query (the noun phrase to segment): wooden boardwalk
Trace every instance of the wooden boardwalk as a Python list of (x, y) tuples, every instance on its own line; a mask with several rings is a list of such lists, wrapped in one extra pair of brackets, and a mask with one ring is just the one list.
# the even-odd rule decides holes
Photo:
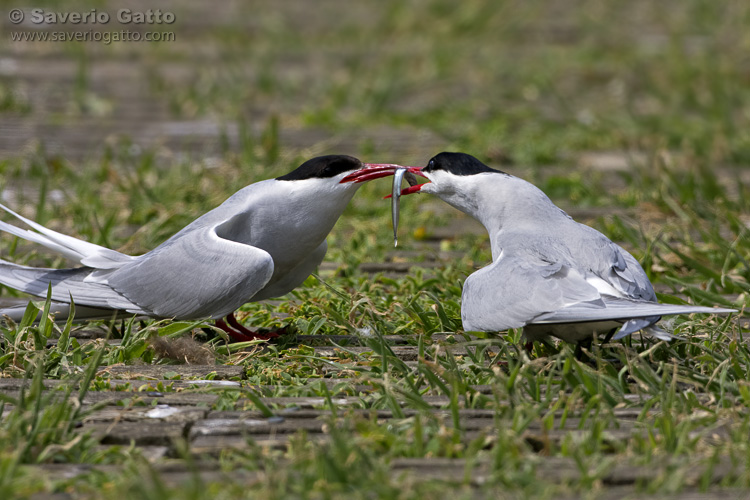
[[(327, 378), (310, 379), (299, 390), (329, 392), (328, 396), (273, 397), (275, 386), (252, 385), (246, 380), (248, 366), (205, 365), (119, 365), (102, 368), (100, 375), (108, 377), (110, 387), (88, 392), (83, 401), (86, 416), (78, 424), (77, 432), (94, 436), (101, 448), (136, 446), (168, 485), (177, 485), (199, 476), (204, 481), (230, 480), (220, 466), (220, 457), (229, 450), (287, 449), (291, 440), (303, 435), (311, 442), (324, 443), (333, 439), (332, 428), (356, 434), (357, 423), (368, 421), (388, 426), (419, 415), (451, 431), (458, 424), (461, 443), (491, 449), (497, 441), (497, 412), (493, 409), (468, 409), (462, 400), (455, 414), (449, 396), (426, 393), (423, 398), (430, 408), (417, 411), (400, 402), (399, 409), (363, 409), (363, 403), (383, 389), (365, 379), (337, 377), (335, 370), (323, 375)], [(633, 498), (638, 486), (679, 467), (687, 479), (684, 493), (664, 498), (687, 499), (738, 498), (736, 491), (720, 489), (721, 482), (743, 473), (745, 465), (722, 458), (714, 463), (677, 463), (668, 459), (659, 467), (615, 463), (599, 479), (607, 492), (605, 498)], [(574, 459), (548, 456), (550, 446), (558, 448), (564, 440), (587, 440), (597, 419), (558, 411), (551, 419), (530, 421), (518, 435), (534, 452), (529, 458), (547, 481), (562, 482), (578, 480), (586, 473)], [(491, 477), (492, 464), (485, 460), (434, 458), (399, 458), (390, 464), (393, 473), (414, 475), (422, 480), (436, 479), (479, 488)], [(633, 396), (632, 406), (612, 409), (614, 418), (603, 431), (605, 442), (617, 449), (637, 437), (647, 440), (651, 419), (659, 414), (659, 409), (649, 409)], [(116, 472), (116, 466), (89, 466), (77, 464), (48, 464), (30, 467), (49, 478), (69, 478), (95, 470)], [(416, 370), (421, 363), (416, 346), (392, 345), (393, 354)], [(0, 379), (0, 392), (14, 397), (30, 382), (19, 379)], [(339, 347), (322, 345), (315, 348), (315, 356), (344, 364)], [(239, 471), (231, 474), (231, 480), (251, 485), (261, 480), (262, 472)], [(694, 436), (710, 444), (719, 444), (730, 436), (719, 427), (713, 427), (710, 434)], [(430, 359), (448, 352), (460, 356), (468, 347), (459, 344), (428, 350)], [(233, 405), (241, 410), (214, 410), (226, 394), (234, 394)], [(346, 348), (348, 352), (367, 356), (370, 349), (354, 345)], [(63, 384), (55, 380), (44, 381), (45, 391), (54, 391)], [(470, 387), (478, 394), (492, 394), (492, 386)], [(264, 409), (259, 409), (248, 394), (258, 395)], [(706, 493), (698, 487), (714, 484)], [(396, 345), (401, 339), (396, 336), (389, 340)], [(346, 339), (356, 345), (356, 337)]]

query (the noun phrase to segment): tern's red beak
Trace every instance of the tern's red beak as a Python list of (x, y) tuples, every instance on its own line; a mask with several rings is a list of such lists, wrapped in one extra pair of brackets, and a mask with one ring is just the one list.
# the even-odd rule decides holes
[(405, 168), (396, 164), (378, 164), (364, 163), (363, 167), (353, 172), (342, 179), (339, 183), (345, 183), (349, 182), (360, 183), (379, 178), (394, 175), (396, 168)]
[(425, 177), (421, 172), (421, 167), (409, 167), (396, 164), (380, 164), (366, 163), (359, 169), (344, 177), (340, 182), (341, 183), (353, 182), (358, 183), (364, 182), (379, 178), (386, 177), (393, 175), (397, 169), (406, 169), (413, 174)]

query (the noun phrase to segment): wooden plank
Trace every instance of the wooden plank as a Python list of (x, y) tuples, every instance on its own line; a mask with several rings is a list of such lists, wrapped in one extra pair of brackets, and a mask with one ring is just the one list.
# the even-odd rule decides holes
[[(464, 356), (476, 353), (478, 346), (468, 346), (463, 343), (448, 345), (433, 344), (425, 347), (424, 351), (426, 359), (432, 359), (449, 354), (456, 356)], [(367, 347), (357, 346), (349, 346), (335, 347), (323, 346), (314, 348), (317, 356), (326, 357), (339, 357), (347, 352), (360, 356), (372, 353), (374, 356), (373, 350)], [(401, 360), (407, 362), (417, 362), (419, 358), (419, 348), (416, 346), (391, 346), (394, 355)], [(497, 350), (487, 349), (485, 355), (488, 359), (497, 354)]]
[[(415, 473), (421, 478), (431, 477), (436, 479), (459, 480), (468, 479), (471, 484), (477, 485), (483, 483), (491, 462), (481, 461), (468, 462), (464, 459), (433, 458), (400, 458), (392, 460), (391, 465), (393, 470), (409, 471)], [(672, 467), (679, 465), (679, 460), (665, 460), (663, 464), (645, 466), (617, 463), (601, 477), (602, 483), (608, 486), (628, 486), (649, 481), (662, 476)], [(530, 466), (535, 468), (538, 476), (554, 483), (579, 481), (582, 474), (579, 466), (574, 459), (566, 457), (538, 457), (530, 457)], [(702, 480), (704, 473), (710, 472), (711, 483), (716, 484), (725, 479), (736, 476), (742, 470), (742, 466), (733, 466), (729, 460), (722, 460), (713, 466), (696, 460), (687, 466), (689, 471), (686, 475), (685, 487), (695, 487)], [(674, 499), (701, 498), (695, 496), (696, 492), (691, 492), (684, 496), (676, 494)], [(730, 494), (729, 498), (746, 498), (746, 492), (742, 492), (742, 496), (731, 496), (732, 490), (719, 490)], [(470, 475), (464, 474), (469, 466)], [(715, 498), (707, 495), (706, 499)], [(667, 498), (661, 495), (657, 498)], [(741, 492), (734, 491), (735, 495)], [(722, 495), (718, 498), (726, 498)]]
[(158, 392), (159, 390), (158, 386), (161, 385), (168, 390), (172, 391), (186, 389), (221, 388), (238, 388), (243, 386), (242, 381), (217, 379), (213, 380), (200, 379), (184, 380), (162, 380), (152, 379), (148, 380), (132, 379), (111, 379), (107, 380), (102, 380), (109, 383), (109, 390), (115, 391)]
[[(244, 451), (256, 447), (280, 450), (284, 451), (288, 448), (289, 439), (292, 435), (288, 434), (274, 435), (235, 435), (198, 436), (190, 441), (190, 452), (195, 456), (218, 456), (226, 450)], [(330, 436), (318, 433), (319, 434), (309, 434), (306, 438), (309, 442), (319, 444), (330, 441)]]
[(105, 392), (89, 391), (84, 398), (83, 404), (90, 405), (98, 403), (129, 405), (134, 405), (147, 406), (159, 404), (166, 404), (174, 406), (202, 406), (207, 408), (211, 406), (219, 399), (219, 395), (215, 394), (182, 392), (178, 393), (140, 392)]
[[(210, 483), (239, 484), (249, 487), (263, 480), (268, 475), (264, 472), (260, 471), (251, 471), (243, 469), (234, 469), (230, 472), (219, 470), (204, 470), (196, 466), (189, 470), (159, 471), (159, 481), (168, 487), (187, 486), (195, 485), (197, 480), (201, 485)], [(148, 477), (146, 481), (152, 481)]]
[[(323, 347), (314, 347), (316, 356), (327, 357), (340, 357), (348, 352), (357, 355), (363, 355), (374, 352), (370, 348), (358, 346), (349, 346), (341, 348), (335, 347), (323, 346)], [(415, 346), (392, 346), (391, 349), (398, 358), (404, 361), (417, 361), (418, 357), (418, 348)]]
[(323, 433), (327, 424), (324, 420), (312, 419), (287, 419), (275, 417), (257, 419), (253, 418), (227, 419), (207, 419), (198, 421), (190, 428), (189, 435), (190, 440), (198, 437), (228, 435), (251, 435), (266, 434), (270, 435), (287, 434), (293, 434), (303, 430), (309, 434), (316, 434)]
[[(312, 409), (297, 406), (275, 412), (275, 415), (290, 419), (310, 419), (331, 418), (332, 412), (328, 409)], [(371, 409), (352, 408), (339, 411), (339, 416), (349, 416), (353, 415), (364, 418), (391, 419), (395, 417), (391, 410), (379, 409)], [(264, 418), (260, 411), (245, 411), (210, 411), (205, 418), (210, 419), (215, 418), (222, 419), (259, 418)], [(461, 420), (479, 419), (494, 420), (495, 410), (473, 409), (460, 409), (459, 413)], [(429, 414), (439, 416), (452, 417), (451, 410), (432, 409)], [(404, 418), (409, 418), (425, 412), (411, 409), (403, 409)]]
[(83, 424), (94, 423), (101, 423), (134, 422), (145, 421), (149, 422), (158, 421), (178, 423), (194, 422), (205, 418), (209, 411), (207, 408), (200, 408), (193, 406), (173, 406), (166, 404), (146, 407), (106, 407), (87, 416), (83, 419)]
[[(189, 432), (190, 440), (204, 452), (214, 453), (228, 442), (241, 443), (251, 435), (255, 441), (266, 438), (274, 440), (274, 447), (283, 447), (285, 440), (282, 436), (304, 431), (308, 437), (325, 433), (332, 416), (332, 412), (316, 410), (300, 410), (265, 419), (258, 411), (252, 414), (245, 412), (211, 412), (206, 419), (196, 422)], [(582, 440), (588, 439), (592, 422), (568, 417), (564, 426), (547, 430), (542, 427), (541, 422), (533, 422), (521, 435), (537, 452), (549, 451), (552, 446), (558, 446), (565, 439)], [(480, 439), (484, 439), (484, 446), (492, 446), (497, 429), (493, 411), (483, 410), (460, 410), (460, 435), (462, 442), (467, 443)], [(641, 435), (645, 432), (631, 420), (619, 422), (602, 432), (602, 440), (611, 443), (626, 442), (636, 435)], [(382, 423), (393, 418), (392, 412), (384, 410), (350, 410), (340, 417), (334, 425), (352, 426), (356, 421), (356, 417), (368, 419), (375, 418)], [(452, 411), (438, 410), (429, 413), (443, 422), (446, 427), (452, 428)], [(232, 438), (212, 439), (220, 436), (236, 436)], [(408, 418), (417, 413), (413, 411), (404, 416)]]
[[(31, 384), (31, 380), (22, 378), (0, 378), (0, 391), (5, 392), (17, 393), (22, 387), (28, 388)], [(63, 381), (51, 379), (44, 379), (42, 383), (45, 389), (54, 389), (65, 383)]]
[[(301, 408), (313, 408), (326, 407), (328, 404), (325, 398), (321, 397), (271, 397), (262, 399), (266, 405), (277, 405), (281, 407), (286, 407), (293, 406)], [(332, 397), (332, 403), (338, 407), (355, 406), (361, 404), (361, 397)], [(421, 398), (428, 404), (434, 407), (443, 407), (450, 405), (450, 399), (445, 396), (426, 396)]]
[(103, 444), (112, 445), (128, 445), (133, 443), (137, 446), (172, 446), (175, 440), (183, 438), (186, 434), (188, 426), (186, 422), (166, 422), (158, 421), (150, 422), (143, 421), (139, 422), (97, 423), (84, 424), (78, 432), (89, 432)]
[[(278, 410), (273, 414), (289, 419), (302, 419), (329, 418), (333, 415), (330, 409), (313, 409), (294, 406), (289, 408)], [(340, 417), (356, 416), (364, 418), (389, 419), (395, 418), (392, 410), (383, 409), (371, 409), (349, 408), (337, 411)], [(467, 422), (480, 420), (494, 422), (496, 411), (492, 409), (468, 409), (462, 408), (458, 410), (460, 422)], [(206, 419), (216, 418), (221, 419), (264, 418), (262, 412), (255, 410), (245, 410), (241, 411), (208, 411)], [(559, 411), (554, 414), (555, 419), (552, 430), (561, 428), (570, 429), (587, 428), (595, 422), (590, 419), (586, 419), (583, 426), (580, 424), (584, 421), (574, 412), (568, 414), (564, 426), (560, 427), (559, 422), (563, 412)], [(635, 419), (640, 413), (641, 409), (617, 409), (612, 412), (617, 420), (618, 428), (633, 428), (636, 424)], [(429, 415), (452, 418), (452, 410), (435, 408), (429, 411)], [(423, 411), (405, 408), (402, 412), (404, 418), (410, 418), (416, 415), (424, 415)], [(541, 429), (543, 424), (539, 421), (535, 421), (530, 424), (529, 428)]]
[(489, 476), (489, 464), (485, 462), (470, 463), (463, 459), (437, 457), (431, 458), (396, 458), (391, 463), (391, 470), (395, 473), (408, 472), (417, 476), (422, 480), (436, 480), (454, 482), (466, 482), (476, 486), (485, 483)]
[[(297, 335), (296, 339), (301, 344), (324, 342), (348, 345), (359, 345), (363, 341), (361, 337), (353, 335)], [(389, 345), (405, 345), (416, 339), (412, 336), (396, 335), (384, 335), (383, 338)]]
[(238, 380), (245, 378), (245, 366), (213, 365), (114, 365), (104, 369), (99, 373), (107, 373), (120, 379), (151, 379), (162, 380), (166, 378), (173, 379), (177, 376), (184, 380), (189, 379)]
[[(635, 486), (665, 474), (676, 461), (666, 460), (664, 464), (649, 467), (618, 464), (602, 477), (601, 482), (606, 487), (597, 492), (596, 497), (603, 500), (618, 500), (628, 498), (635, 498), (667, 500), (738, 500), (747, 498), (747, 490), (733, 489), (713, 486), (703, 492), (697, 485), (706, 469), (706, 464), (696, 463), (691, 465), (684, 490), (676, 493), (650, 495)], [(487, 483), (490, 477), (492, 464), (486, 460), (472, 460), (433, 457), (429, 458), (397, 458), (391, 461), (390, 467), (394, 475), (408, 474), (416, 481), (435, 481), (479, 487)], [(223, 472), (219, 461), (202, 458), (197, 458), (189, 464), (182, 460), (168, 460), (152, 465), (160, 480), (171, 486), (192, 483), (199, 478), (202, 483), (229, 481), (250, 486), (265, 477), (266, 471), (233, 470), (229, 473)], [(22, 467), (25, 473), (40, 475), (51, 481), (69, 480), (81, 475), (96, 471), (109, 476), (116, 476), (123, 468), (113, 465), (59, 464), (42, 464)], [(225, 436), (216, 438), (215, 443), (192, 443), (191, 452), (198, 457), (217, 456), (224, 449), (247, 450), (252, 445), (267, 448), (278, 448), (279, 442), (276, 438), (266, 439), (239, 439)], [(547, 481), (554, 482), (564, 476), (566, 481), (580, 481), (581, 472), (573, 459), (565, 457), (537, 458), (529, 459), (539, 477)], [(735, 475), (739, 472), (723, 463), (715, 468), (710, 480), (716, 484)], [(279, 469), (287, 466), (286, 460), (281, 459), (276, 462)], [(318, 442), (326, 440), (325, 435), (310, 440)], [(561, 500), (579, 498), (564, 496)]]

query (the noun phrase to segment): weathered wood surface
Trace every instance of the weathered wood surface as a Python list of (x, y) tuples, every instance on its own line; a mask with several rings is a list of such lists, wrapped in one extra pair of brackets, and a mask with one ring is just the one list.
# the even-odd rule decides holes
[[(426, 394), (423, 399), (432, 408), (420, 411), (403, 407), (397, 415), (392, 409), (366, 409), (362, 407), (363, 398), (383, 390), (376, 384), (368, 384), (366, 380), (340, 378), (307, 380), (306, 387), (336, 387), (347, 384), (357, 390), (357, 396), (334, 394), (330, 396), (281, 397), (261, 396), (274, 393), (274, 387), (250, 384), (244, 367), (204, 365), (178, 365), (144, 366), (111, 366), (101, 373), (110, 375), (110, 390), (90, 391), (84, 399), (84, 409), (93, 409), (92, 405), (101, 405), (84, 417), (77, 428), (78, 433), (88, 433), (98, 440), (103, 450), (112, 446), (136, 446), (151, 463), (165, 484), (177, 485), (194, 479), (196, 474), (204, 481), (220, 481), (228, 478), (219, 466), (219, 457), (227, 450), (248, 451), (259, 448), (286, 450), (291, 440), (302, 432), (310, 441), (322, 443), (331, 441), (331, 428), (346, 429), (355, 435), (357, 422), (373, 422), (379, 425), (397, 425), (400, 420), (421, 417), (425, 423), (452, 430), (457, 416), (459, 440), (465, 444), (477, 444), (489, 450), (498, 441), (495, 409), (467, 409), (461, 399), (457, 410), (452, 409), (450, 397)], [(599, 421), (586, 415), (556, 411), (547, 419), (530, 421), (517, 435), (537, 454), (532, 455), (533, 466), (547, 481), (566, 482), (580, 479), (585, 472), (572, 458), (545, 456), (551, 446), (558, 448), (566, 440), (585, 441)], [(480, 488), (491, 476), (492, 463), (483, 461), (435, 458), (395, 459), (390, 465), (394, 474), (413, 475), (421, 480), (439, 480)], [(632, 397), (633, 407), (614, 408), (602, 432), (604, 442), (615, 448), (624, 446), (633, 439), (648, 439), (654, 418), (659, 416), (658, 407), (641, 406), (639, 398)], [(657, 467), (625, 463), (612, 464), (599, 479), (605, 499), (634, 498), (638, 485), (666, 474), (674, 464), (667, 460)], [(744, 473), (744, 465), (720, 460), (711, 467), (699, 462), (678, 465), (688, 468), (685, 493), (670, 497), (676, 499), (737, 498), (734, 491), (712, 487), (710, 495), (695, 489), (707, 480), (715, 485)], [(37, 470), (51, 478), (71, 477), (91, 471), (117, 471), (115, 466), (39, 465)], [(709, 445), (730, 439), (729, 422), (693, 436)], [(0, 379), (0, 392), (15, 396), (29, 382), (18, 379)], [(411, 346), (391, 346), (396, 356), (417, 365), (416, 347)], [(261, 480), (264, 472), (238, 471), (230, 479), (251, 485)], [(213, 410), (226, 390), (235, 393), (237, 410)], [(316, 347), (316, 356), (337, 358), (341, 353), (337, 347)], [(256, 407), (247, 396), (247, 391), (258, 394), (271, 415)], [(374, 356), (367, 348), (358, 346), (347, 349), (362, 356)], [(186, 445), (193, 458), (191, 463), (185, 462), (178, 451)], [(54, 391), (63, 382), (50, 380), (43, 383), (46, 391)], [(474, 387), (478, 393), (492, 394), (491, 386)], [(161, 383), (162, 391), (154, 389)]]
[[(421, 480), (438, 480), (473, 486), (481, 486), (487, 482), (491, 473), (491, 464), (485, 461), (469, 462), (463, 459), (432, 458), (426, 459), (413, 459), (404, 458), (395, 460), (390, 464), (393, 474), (409, 474)], [(200, 457), (188, 466), (178, 460), (162, 458), (154, 467), (161, 480), (168, 485), (184, 484), (198, 476), (203, 482), (229, 480), (251, 485), (261, 480), (266, 471), (233, 470), (229, 472), (222, 471), (218, 462)], [(723, 479), (737, 473), (739, 467), (726, 460), (710, 466), (699, 464), (679, 464), (687, 469), (686, 491), (669, 495), (659, 495), (658, 499), (689, 500), (739, 500), (747, 498), (744, 492), (729, 489), (713, 488), (708, 492), (699, 490), (700, 481), (707, 475), (709, 484), (717, 484)], [(609, 488), (596, 497), (608, 500), (631, 498), (650, 498), (635, 487), (637, 482), (658, 477), (667, 473), (675, 464), (670, 460), (657, 467), (619, 464), (601, 478), (601, 483)], [(573, 480), (581, 475), (580, 466), (571, 458), (543, 458), (533, 464), (539, 477), (561, 482)], [(94, 466), (59, 464), (46, 464), (35, 468), (51, 480), (69, 478), (95, 470), (106, 472), (117, 472), (117, 466)], [(280, 467), (284, 464), (277, 461), (275, 465)]]

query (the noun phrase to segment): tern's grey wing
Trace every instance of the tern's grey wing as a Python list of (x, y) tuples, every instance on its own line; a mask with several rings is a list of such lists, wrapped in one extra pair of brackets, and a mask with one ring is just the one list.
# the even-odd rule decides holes
[(508, 256), (504, 256), (468, 277), (464, 284), (462, 296), (462, 320), (465, 329), (477, 331), (499, 331), (523, 326), (543, 314), (553, 312), (573, 304), (590, 302), (594, 303), (601, 302), (601, 297), (596, 288), (588, 283), (580, 273), (562, 264), (546, 262), (542, 260)]
[(652, 302), (656, 301), (656, 295), (652, 285), (645, 272), (638, 261), (628, 252), (614, 243), (610, 243), (614, 251), (620, 256), (615, 259), (612, 265), (609, 280), (615, 287), (629, 297)]
[(282, 296), (290, 292), (303, 283), (307, 278), (321, 263), (327, 251), (327, 242), (324, 240), (320, 245), (295, 267), (278, 278), (272, 278), (265, 287), (249, 300), (253, 302)]
[(730, 309), (685, 305), (662, 304), (648, 301), (631, 300), (603, 295), (601, 303), (577, 303), (561, 309), (540, 315), (532, 323), (537, 324), (573, 323), (612, 320), (626, 321), (631, 319), (694, 313), (718, 314), (736, 312), (734, 309)]
[(639, 263), (631, 254), (599, 232), (591, 227), (576, 223), (577, 227), (581, 232), (579, 238), (571, 236), (570, 241), (578, 241), (578, 246), (571, 247), (571, 253), (576, 256), (575, 261), (583, 272), (591, 272), (606, 281), (624, 296), (647, 301), (656, 301), (656, 296), (648, 277)]
[[(133, 302), (159, 316), (186, 319), (209, 317), (218, 318), (229, 314), (264, 287), (273, 274), (274, 264), (270, 255), (262, 249), (231, 240), (231, 232), (220, 224), (212, 227), (200, 226), (191, 231), (184, 232), (151, 252), (145, 254), (134, 263), (101, 277), (110, 286)], [(226, 231), (227, 237), (222, 237)]]

